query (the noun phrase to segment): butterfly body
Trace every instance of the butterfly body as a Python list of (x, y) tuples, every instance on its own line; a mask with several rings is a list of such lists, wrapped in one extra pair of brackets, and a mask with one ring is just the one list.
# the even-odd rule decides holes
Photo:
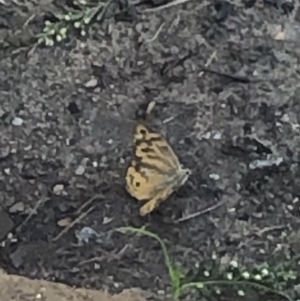
[(149, 213), (159, 206), (160, 203), (165, 200), (176, 190), (185, 183), (191, 173), (191, 171), (182, 167), (177, 157), (168, 143), (161, 135), (152, 131), (142, 124), (138, 124), (135, 130), (134, 138), (135, 150), (135, 156), (127, 170), (126, 179), (126, 189), (132, 196), (141, 201), (148, 201), (140, 208), (140, 214), (145, 215)]

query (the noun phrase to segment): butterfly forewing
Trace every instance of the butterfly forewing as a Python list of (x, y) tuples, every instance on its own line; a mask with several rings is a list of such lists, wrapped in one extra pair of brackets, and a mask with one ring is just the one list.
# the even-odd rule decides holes
[(169, 174), (173, 174), (180, 166), (179, 160), (175, 154), (170, 146), (164, 138), (158, 134), (150, 131), (148, 128), (143, 125), (139, 124), (136, 128), (135, 142), (136, 148), (135, 153), (136, 157), (141, 158), (141, 163), (149, 163), (157, 168), (162, 172)]

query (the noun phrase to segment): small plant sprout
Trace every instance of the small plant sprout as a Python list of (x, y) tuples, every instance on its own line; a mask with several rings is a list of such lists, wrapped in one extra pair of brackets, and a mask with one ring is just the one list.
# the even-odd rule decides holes
[(216, 260), (217, 258), (217, 256), (215, 252), (212, 254), (212, 260)]
[(84, 24), (88, 25), (91, 21), (91, 19), (90, 18), (86, 18), (83, 20)]
[(242, 274), (242, 277), (247, 280), (250, 278), (250, 273), (248, 271), (244, 271)]
[(46, 20), (44, 24), (43, 32), (37, 35), (38, 41), (39, 44), (43, 43), (47, 46), (51, 46), (55, 43), (53, 41), (60, 42), (66, 38), (67, 33), (72, 26), (72, 24), (75, 29), (79, 29), (81, 36), (86, 36), (86, 30), (85, 26), (90, 25), (93, 18), (97, 17), (97, 15), (101, 15), (101, 19), (105, 13), (107, 7), (113, 0), (94, 2), (89, 2), (89, 3), (85, 0), (77, 0), (76, 3), (79, 8), (68, 11), (64, 14), (56, 14), (57, 21), (53, 22)]
[(62, 37), (65, 38), (66, 36), (67, 30), (68, 29), (64, 27), (62, 28), (61, 28), (59, 32)]
[[(231, 261), (227, 268), (221, 270), (221, 264), (218, 266), (218, 256), (212, 256), (212, 262), (203, 264), (201, 261), (196, 264), (197, 271), (203, 269), (201, 274), (197, 273), (199, 280), (190, 282), (186, 279), (179, 266), (172, 261), (164, 241), (157, 235), (142, 228), (124, 227), (116, 229), (119, 233), (132, 233), (141, 234), (155, 240), (160, 244), (172, 286), (172, 301), (179, 301), (184, 291), (195, 288), (200, 290), (205, 289), (205, 294), (208, 293), (206, 289), (210, 287), (212, 292), (219, 295), (222, 293), (223, 287), (228, 286), (234, 288), (238, 296), (243, 297), (247, 294), (244, 289), (246, 286), (262, 293), (270, 293), (279, 296), (281, 301), (294, 301), (291, 297), (284, 292), (288, 289), (288, 280), (297, 278), (295, 273), (282, 264), (271, 269), (267, 263), (259, 266), (254, 266), (253, 269), (246, 269), (236, 261)], [(297, 283), (291, 284), (296, 286)]]
[(238, 290), (237, 292), (238, 296), (242, 296), (241, 297), (245, 296), (245, 292), (242, 290)]
[(268, 276), (269, 274), (269, 273), (268, 269), (265, 268), (261, 270), (261, 274), (264, 278), (264, 276)]
[(81, 22), (77, 21), (78, 22), (74, 22), (74, 27), (76, 28), (80, 28), (81, 26)]
[(87, 5), (87, 2), (84, 0), (78, 0), (78, 3), (82, 5)]
[(260, 281), (262, 280), (262, 276), (258, 274), (257, 273), (254, 277), (255, 280)]
[(38, 44), (42, 44), (43, 43), (47, 46), (52, 46), (54, 45), (54, 41), (59, 42), (66, 38), (66, 34), (67, 30), (65, 27), (62, 27), (62, 24), (58, 22), (59, 23), (53, 23), (47, 20), (44, 22), (45, 26), (42, 33), (41, 33), (37, 35), (38, 39)]
[(234, 260), (230, 262), (230, 266), (232, 266), (234, 268), (238, 268), (238, 262)]
[(200, 282), (198, 282), (196, 286), (198, 289), (203, 289), (204, 288), (204, 284)]
[(58, 42), (62, 41), (62, 36), (58, 34), (57, 36), (56, 34), (56, 41)]
[(50, 47), (54, 45), (54, 43), (53, 39), (47, 38), (45, 40), (41, 41), (41, 42), (45, 41), (45, 45), (50, 46)]

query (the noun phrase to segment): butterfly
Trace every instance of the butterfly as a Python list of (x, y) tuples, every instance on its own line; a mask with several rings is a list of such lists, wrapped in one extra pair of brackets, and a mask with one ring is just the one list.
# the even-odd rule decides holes
[(165, 201), (171, 194), (186, 182), (191, 173), (191, 169), (183, 168), (178, 159), (178, 158), (166, 140), (158, 133), (151, 130), (145, 125), (141, 123), (138, 123), (135, 129), (134, 136), (134, 158), (127, 169), (126, 176), (126, 189), (132, 196), (138, 200), (147, 202), (140, 208), (140, 215), (147, 215), (159, 206), (161, 202)]

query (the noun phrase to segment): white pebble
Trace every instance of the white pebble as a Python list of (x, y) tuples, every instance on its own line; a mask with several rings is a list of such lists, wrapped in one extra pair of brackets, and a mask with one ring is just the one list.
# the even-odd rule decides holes
[(284, 114), (281, 119), (282, 122), (284, 122), (288, 123), (290, 120), (289, 115), (288, 114)]
[(220, 178), (220, 176), (218, 174), (214, 173), (213, 173), (209, 175), (210, 178), (214, 180), (219, 180)]
[(85, 87), (90, 88), (96, 87), (98, 83), (98, 80), (96, 78), (92, 78), (92, 79), (85, 83)]
[(97, 270), (99, 270), (101, 268), (100, 264), (96, 263), (94, 265), (94, 269)]
[(216, 132), (214, 133), (212, 138), (215, 140), (220, 140), (222, 138), (222, 134), (220, 132)]
[(16, 117), (12, 120), (12, 125), (17, 126), (22, 126), (22, 125), (24, 121), (22, 118)]
[(81, 175), (85, 172), (85, 168), (81, 165), (79, 165), (75, 172), (76, 175)]
[(60, 184), (58, 184), (54, 186), (53, 189), (54, 194), (59, 195), (60, 195), (64, 188), (64, 185)]

